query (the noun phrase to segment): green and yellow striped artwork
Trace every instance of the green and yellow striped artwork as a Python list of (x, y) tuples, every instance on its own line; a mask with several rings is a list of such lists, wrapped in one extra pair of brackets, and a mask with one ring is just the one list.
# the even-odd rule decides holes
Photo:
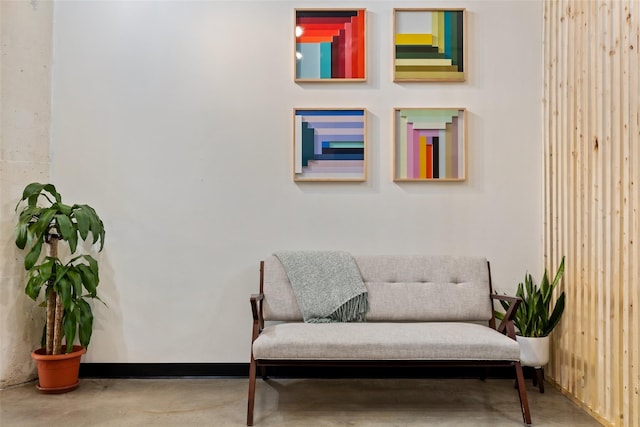
[(465, 81), (464, 40), (464, 9), (394, 9), (394, 81)]

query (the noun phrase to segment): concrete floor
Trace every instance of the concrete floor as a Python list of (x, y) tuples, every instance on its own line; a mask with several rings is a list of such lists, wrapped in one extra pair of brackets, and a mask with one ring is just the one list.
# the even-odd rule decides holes
[[(521, 426), (522, 421), (517, 394), (511, 380), (489, 379), (484, 382), (472, 379), (272, 379), (265, 382), (258, 380), (256, 396), (255, 425), (259, 427), (358, 426)], [(0, 391), (0, 426), (53, 426), (245, 426), (248, 379), (81, 379), (80, 387), (72, 392), (60, 395), (43, 395), (36, 390), (33, 383), (17, 386)], [(597, 422), (549, 385), (542, 395), (528, 381), (527, 388), (534, 426), (600, 426)]]

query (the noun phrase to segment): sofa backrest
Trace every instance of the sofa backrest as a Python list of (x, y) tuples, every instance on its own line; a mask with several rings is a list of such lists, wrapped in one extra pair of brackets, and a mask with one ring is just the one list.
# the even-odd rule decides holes
[[(371, 255), (367, 256), (354, 256), (367, 288), (370, 310), (367, 316), (367, 321), (487, 321), (492, 318), (492, 305), (490, 299), (490, 275), (487, 259), (478, 257), (407, 255)], [(265, 320), (283, 321), (302, 321), (303, 317), (298, 307), (295, 295), (283, 266), (275, 256), (271, 256), (264, 260), (263, 292), (264, 294), (263, 313)]]

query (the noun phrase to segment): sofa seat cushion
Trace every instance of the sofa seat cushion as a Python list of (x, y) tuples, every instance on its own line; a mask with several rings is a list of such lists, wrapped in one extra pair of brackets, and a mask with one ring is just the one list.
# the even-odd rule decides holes
[(472, 323), (452, 322), (394, 323), (373, 322), (313, 324), (296, 322), (267, 326), (253, 343), (253, 355), (257, 359), (300, 360), (450, 360), (515, 361), (519, 360), (519, 345), (513, 340), (489, 327)]

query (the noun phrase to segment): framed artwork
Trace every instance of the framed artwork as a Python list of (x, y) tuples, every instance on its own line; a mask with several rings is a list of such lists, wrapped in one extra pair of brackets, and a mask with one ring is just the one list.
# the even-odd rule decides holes
[(451, 109), (429, 108), (397, 108), (393, 111), (395, 115), (394, 176), (394, 181), (464, 181), (466, 177), (466, 110), (455, 108)]
[(296, 82), (341, 82), (366, 81), (366, 9), (295, 9), (295, 67), (294, 74)]
[(294, 109), (294, 181), (366, 181), (366, 109), (355, 109), (335, 108), (333, 109)]
[(465, 9), (396, 9), (394, 11), (394, 82), (459, 81), (465, 81)]

